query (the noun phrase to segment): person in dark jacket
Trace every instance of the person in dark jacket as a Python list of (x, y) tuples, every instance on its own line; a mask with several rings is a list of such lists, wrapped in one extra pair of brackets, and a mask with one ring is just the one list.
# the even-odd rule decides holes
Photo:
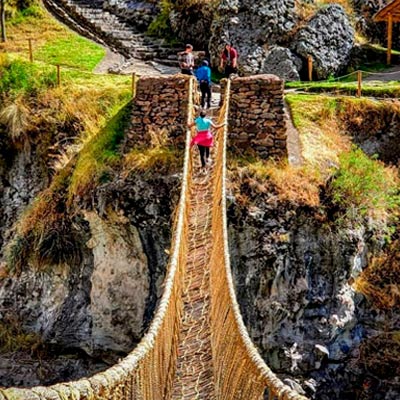
[(207, 108), (211, 108), (211, 70), (208, 61), (204, 60), (202, 63), (201, 67), (198, 68), (196, 72), (196, 77), (199, 83), (201, 92), (202, 93), (201, 100), (201, 107), (204, 108), (207, 102)]

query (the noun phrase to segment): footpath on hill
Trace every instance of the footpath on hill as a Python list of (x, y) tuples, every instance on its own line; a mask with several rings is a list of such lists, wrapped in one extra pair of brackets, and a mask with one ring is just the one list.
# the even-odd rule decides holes
[(114, 52), (106, 47), (106, 55), (97, 66), (94, 72), (97, 73), (107, 73), (109, 70), (118, 66), (118, 72), (122, 74), (129, 74), (134, 72), (139, 75), (154, 76), (175, 74), (179, 72), (179, 69), (171, 66), (163, 65), (153, 61), (145, 61), (138, 59), (131, 59), (125, 62), (124, 61), (124, 57), (120, 54)]
[(364, 78), (364, 80), (369, 81), (382, 81), (386, 82), (393, 81), (400, 81), (400, 65), (395, 65), (381, 72), (373, 73), (369, 73), (369, 75)]

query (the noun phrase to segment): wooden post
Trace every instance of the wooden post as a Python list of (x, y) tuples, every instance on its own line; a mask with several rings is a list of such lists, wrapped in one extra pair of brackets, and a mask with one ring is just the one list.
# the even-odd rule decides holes
[(273, 394), (272, 389), (268, 388), (268, 400), (275, 400), (275, 397), (276, 399), (274, 392)]
[(133, 72), (132, 75), (132, 98), (135, 98), (136, 96), (136, 72)]
[(387, 65), (391, 65), (392, 47), (393, 27), (393, 17), (391, 13), (388, 15), (387, 28), (387, 36), (388, 34), (387, 41)]
[(6, 29), (6, 21), (5, 19), (6, 17), (5, 12), (6, 14), (5, 7), (5, 0), (0, 0), (0, 22), (1, 38), (1, 42), (6, 42), (7, 38)]
[(311, 55), (308, 55), (307, 59), (308, 63), (308, 77), (309, 81), (312, 81), (313, 79), (313, 60)]
[(362, 91), (362, 71), (357, 71), (357, 83), (358, 81), (357, 90), (357, 97), (361, 97)]
[(28, 39), (29, 51), (29, 60), (32, 64), (33, 60), (33, 52), (32, 39), (30, 38)]
[(57, 64), (56, 66), (57, 70), (57, 86), (60, 86), (61, 84), (61, 72), (60, 65)]

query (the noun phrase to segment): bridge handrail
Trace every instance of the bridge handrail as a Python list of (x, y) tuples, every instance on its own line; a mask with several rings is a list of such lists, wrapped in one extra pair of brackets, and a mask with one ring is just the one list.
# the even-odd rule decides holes
[[(183, 272), (186, 254), (188, 223), (188, 206), (190, 202), (191, 160), (190, 144), (191, 138), (191, 130), (187, 127), (186, 134), (186, 142), (181, 193), (174, 225), (171, 255), (162, 297), (148, 331), (135, 349), (125, 358), (116, 365), (89, 378), (84, 378), (74, 382), (62, 383), (47, 387), (35, 387), (30, 389), (14, 388), (0, 389), (0, 400), (98, 400), (102, 399), (123, 400), (159, 400), (169, 397), (172, 386), (176, 362), (180, 318), (182, 311), (181, 296)], [(193, 115), (193, 89), (194, 79), (190, 77), (188, 95), (188, 123)]]
[(226, 196), (226, 175), (228, 120), (231, 83), (228, 79), (225, 94), (224, 104), (221, 110), (219, 123), (226, 123), (218, 134), (216, 162), (214, 174), (213, 223), (212, 221), (213, 247), (210, 261), (211, 277), (211, 320), (212, 342), (214, 365), (214, 378), (216, 385), (216, 395), (217, 399), (235, 400), (262, 399), (266, 388), (268, 388), (270, 399), (277, 398), (281, 400), (307, 400), (282, 382), (270, 369), (266, 364), (251, 340), (243, 320), (236, 297), (230, 263), (227, 217)]

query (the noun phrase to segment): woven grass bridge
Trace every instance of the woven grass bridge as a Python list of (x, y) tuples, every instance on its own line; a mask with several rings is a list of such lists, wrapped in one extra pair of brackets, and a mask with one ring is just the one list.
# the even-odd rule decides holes
[[(227, 125), (218, 132), (215, 160), (209, 179), (197, 176), (190, 149), (191, 130), (187, 129), (181, 196), (177, 209), (172, 242), (171, 257), (162, 297), (154, 318), (147, 333), (137, 347), (118, 364), (103, 372), (86, 379), (47, 387), (37, 387), (29, 389), (11, 388), (0, 390), (0, 400), (129, 400), (199, 399), (210, 400), (262, 400), (266, 394), (270, 400), (307, 400), (282, 383), (263, 361), (250, 339), (243, 322), (235, 295), (229, 260), (226, 208), (226, 159)], [(230, 93), (230, 80), (224, 93), (224, 103), (220, 111), (219, 123), (228, 121)], [(193, 78), (189, 85), (189, 121), (193, 116)]]

